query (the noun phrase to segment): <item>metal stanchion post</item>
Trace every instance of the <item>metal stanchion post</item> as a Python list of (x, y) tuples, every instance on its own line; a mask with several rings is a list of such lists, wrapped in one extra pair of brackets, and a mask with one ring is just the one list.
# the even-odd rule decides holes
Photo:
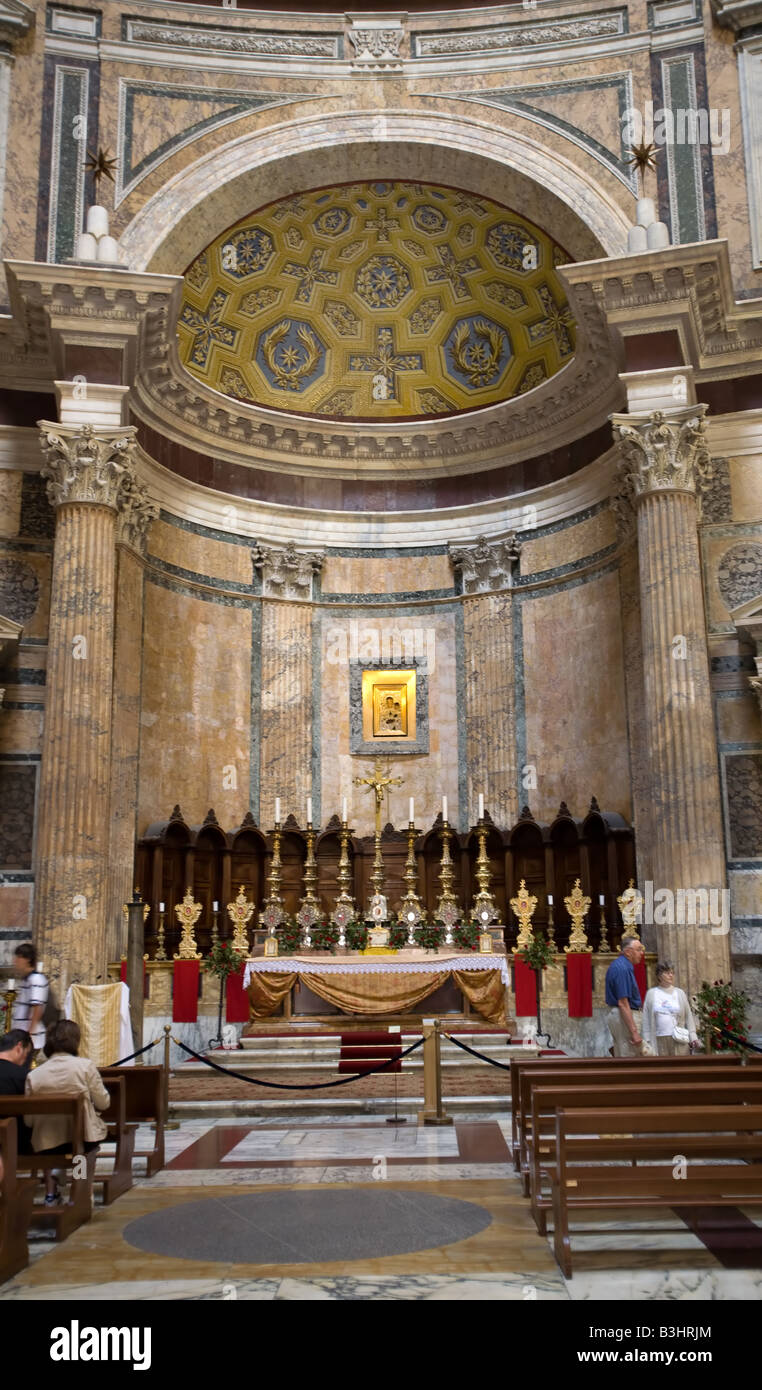
[(165, 1129), (179, 1129), (179, 1122), (169, 1120), (169, 1091), (170, 1055), (171, 1025), (164, 1025), (163, 1029), (164, 1035), (164, 1062), (163, 1095), (164, 1123)]
[(418, 1116), (419, 1123), (433, 1125), (445, 1125), (453, 1123), (452, 1117), (445, 1113), (442, 1102), (440, 1036), (440, 1020), (435, 1020), (433, 1024), (424, 1023), (423, 1027), (424, 1043), (423, 1047), (424, 1059), (424, 1107)]

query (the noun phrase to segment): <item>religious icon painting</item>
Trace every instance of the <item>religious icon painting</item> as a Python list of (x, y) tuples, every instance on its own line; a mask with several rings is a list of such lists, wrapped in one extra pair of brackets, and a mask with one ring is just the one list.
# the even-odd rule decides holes
[(363, 735), (365, 740), (391, 740), (397, 743), (416, 740), (416, 674), (414, 670), (403, 671), (385, 670), (366, 670), (362, 672)]

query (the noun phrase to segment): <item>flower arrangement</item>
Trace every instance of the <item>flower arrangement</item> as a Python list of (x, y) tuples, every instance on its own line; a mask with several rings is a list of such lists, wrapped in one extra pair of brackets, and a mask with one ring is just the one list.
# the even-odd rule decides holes
[(746, 1042), (748, 1035), (747, 1013), (749, 1001), (748, 993), (720, 980), (711, 983), (703, 982), (694, 999), (696, 1019), (699, 1032), (708, 1038), (709, 1050), (715, 1052), (741, 1050), (741, 1046), (715, 1030), (724, 1028)]
[(315, 924), (310, 933), (313, 950), (335, 954), (340, 935), (340, 929), (332, 922)]
[(444, 941), (445, 929), (441, 923), (430, 923), (420, 922), (414, 930), (414, 939), (417, 947), (428, 951), (436, 951)]
[(364, 923), (357, 920), (354, 920), (347, 925), (345, 929), (345, 937), (347, 948), (354, 951), (361, 951), (366, 949), (368, 938), (368, 928)]
[(532, 970), (539, 974), (552, 964), (555, 958), (556, 951), (542, 934), (535, 933), (528, 946), (524, 947), (518, 954), (519, 958)]
[(453, 929), (453, 941), (458, 950), (462, 952), (477, 950), (479, 945), (480, 925), (472, 920), (456, 924)]
[(285, 918), (282, 924), (277, 928), (276, 935), (278, 940), (279, 954), (284, 955), (292, 955), (298, 950), (301, 943), (302, 930), (300, 925), (292, 916)]
[(391, 949), (398, 950), (403, 948), (407, 942), (408, 930), (405, 924), (395, 920), (390, 927), (390, 933), (389, 944)]
[(242, 952), (234, 950), (229, 940), (224, 940), (214, 945), (203, 962), (203, 969), (219, 978), (221, 982), (226, 980), (229, 975), (238, 973), (246, 959), (246, 955)]

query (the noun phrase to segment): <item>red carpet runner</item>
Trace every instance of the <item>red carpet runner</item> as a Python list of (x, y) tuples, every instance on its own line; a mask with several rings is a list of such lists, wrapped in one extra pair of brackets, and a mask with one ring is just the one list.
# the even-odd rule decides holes
[[(401, 1056), (402, 1047), (400, 1034), (390, 1035), (387, 1031), (361, 1032), (341, 1033), (341, 1049), (338, 1069), (339, 1073), (365, 1073), (392, 1058)], [(388, 1072), (401, 1072), (401, 1062), (386, 1068)]]

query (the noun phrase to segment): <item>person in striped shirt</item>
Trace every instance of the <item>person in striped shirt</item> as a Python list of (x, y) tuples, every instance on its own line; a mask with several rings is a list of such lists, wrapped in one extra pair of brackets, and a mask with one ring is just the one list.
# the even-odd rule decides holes
[(37, 958), (34, 946), (28, 942), (24, 942), (16, 948), (12, 965), (17, 979), (17, 994), (13, 1011), (12, 1028), (25, 1030), (31, 1035), (35, 1052), (43, 1048), (46, 1040), (46, 1031), (43, 1018), (49, 992), (48, 978), (37, 968)]

